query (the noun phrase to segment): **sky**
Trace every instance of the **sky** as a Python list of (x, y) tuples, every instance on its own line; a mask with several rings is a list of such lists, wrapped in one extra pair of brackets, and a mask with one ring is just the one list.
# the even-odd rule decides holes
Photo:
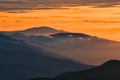
[(78, 32), (85, 33), (96, 36), (112, 40), (119, 41), (120, 41), (120, 0), (0, 0), (0, 31), (11, 31), (22, 30), (30, 28), (44, 26), (48, 26), (56, 29), (68, 31), (73, 32)]

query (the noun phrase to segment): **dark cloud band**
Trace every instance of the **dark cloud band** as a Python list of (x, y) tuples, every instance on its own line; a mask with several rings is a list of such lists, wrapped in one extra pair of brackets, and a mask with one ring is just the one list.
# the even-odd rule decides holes
[(0, 11), (4, 11), (15, 10), (24, 10), (39, 9), (54, 9), (58, 8), (61, 9), (60, 6), (92, 6), (97, 8), (100, 7), (109, 7), (113, 6), (118, 5), (120, 4), (120, 0), (0, 0)]

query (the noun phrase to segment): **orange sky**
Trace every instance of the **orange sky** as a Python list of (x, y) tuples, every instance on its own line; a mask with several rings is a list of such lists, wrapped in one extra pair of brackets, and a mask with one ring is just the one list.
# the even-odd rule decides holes
[(80, 6), (76, 7), (63, 7), (69, 9), (55, 9), (37, 10), (31, 10), (23, 12), (18, 12), (14, 11), (8, 12), (10, 13), (0, 11), (0, 31), (8, 31), (21, 30), (34, 27), (47, 26), (62, 30), (74, 32), (81, 32), (97, 36), (113, 40), (120, 41), (120, 7), (116, 7), (100, 8), (93, 8), (89, 6)]

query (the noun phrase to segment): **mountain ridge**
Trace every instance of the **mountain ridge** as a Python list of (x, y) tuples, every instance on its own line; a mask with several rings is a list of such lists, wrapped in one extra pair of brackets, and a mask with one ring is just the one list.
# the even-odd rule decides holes
[(109, 61), (108, 61), (99, 66), (86, 70), (85, 70), (78, 72), (69, 72), (61, 74), (54, 78), (34, 78), (29, 80), (119, 80), (120, 78), (120, 68), (119, 70), (120, 64), (120, 60), (111, 60)]

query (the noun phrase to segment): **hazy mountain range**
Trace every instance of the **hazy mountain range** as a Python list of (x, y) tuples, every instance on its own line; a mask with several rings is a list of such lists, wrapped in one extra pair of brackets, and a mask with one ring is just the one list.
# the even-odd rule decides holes
[[(111, 59), (120, 59), (119, 54), (120, 46), (120, 42), (114, 41), (109, 40), (86, 34), (82, 33), (72, 33), (64, 31), (58, 30), (52, 28), (46, 27), (40, 27), (36, 28), (33, 28), (22, 31), (12, 32), (6, 34), (13, 38), (19, 40), (21, 40), (28, 43), (30, 45), (34, 46), (43, 50), (46, 52), (50, 52), (50, 55), (61, 57), (67, 58), (77, 62), (82, 62), (86, 64), (93, 65), (99, 65), (106, 61), (107, 61)], [(48, 35), (46, 36), (44, 36), (43, 33), (46, 34)]]
[(99, 65), (109, 60), (114, 59), (119, 60), (120, 58), (119, 54), (120, 46), (120, 42), (114, 41), (109, 40), (86, 34), (82, 33), (73, 33), (55, 29), (47, 27), (39, 27), (37, 28), (33, 28), (21, 31), (5, 32), (1, 32), (0, 35), (0, 65), (1, 63), (0, 72), (1, 76), (0, 77), (1, 80), (9, 80), (7, 79), (14, 80), (23, 80), (32, 78), (37, 77), (54, 77), (59, 74), (62, 73), (72, 71), (78, 71), (94, 67), (89, 65)]

